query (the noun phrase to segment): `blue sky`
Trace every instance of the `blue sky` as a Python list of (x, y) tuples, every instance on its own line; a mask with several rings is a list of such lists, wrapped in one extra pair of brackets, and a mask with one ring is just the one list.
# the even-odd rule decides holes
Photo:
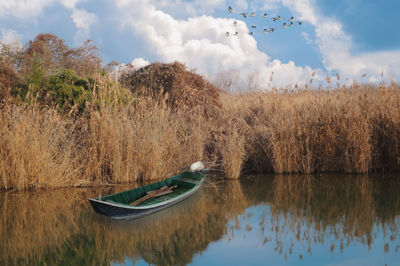
[[(114, 60), (123, 63), (131, 63), (137, 67), (156, 61), (163, 62), (180, 61), (212, 80), (233, 80), (239, 88), (260, 87), (305, 85), (313, 79), (315, 84), (322, 82), (329, 76), (335, 77), (338, 72), (342, 78), (339, 82), (344, 82), (345, 78), (362, 82), (374, 82), (400, 80), (400, 36), (398, 30), (400, 23), (397, 13), (400, 9), (400, 2), (393, 0), (374, 1), (370, 0), (257, 0), (253, 1), (239, 0), (194, 0), (190, 1), (178, 0), (118, 0), (114, 1), (98, 0), (0, 0), (0, 41), (4, 43), (20, 42), (25, 43), (40, 33), (47, 32), (53, 33), (64, 39), (72, 46), (80, 45), (85, 39), (92, 39), (100, 49), (100, 55), (106, 63)], [(279, 15), (286, 19), (293, 16), (304, 24), (282, 29), (283, 20), (279, 22), (273, 22), (270, 17)], [(255, 12), (257, 16), (244, 18), (240, 16), (241, 12)], [(277, 30), (269, 34), (264, 34), (262, 29), (273, 27)], [(238, 32), (238, 36), (225, 36), (227, 31), (231, 33)], [(234, 13), (228, 13), (228, 6), (233, 6)], [(267, 19), (260, 16), (265, 12), (269, 13)], [(248, 35), (249, 30), (254, 32), (253, 36)], [(256, 29), (251, 29), (251, 25), (257, 25)], [(232, 26), (235, 19), (237, 26)], [(383, 70), (384, 78), (380, 77)]]

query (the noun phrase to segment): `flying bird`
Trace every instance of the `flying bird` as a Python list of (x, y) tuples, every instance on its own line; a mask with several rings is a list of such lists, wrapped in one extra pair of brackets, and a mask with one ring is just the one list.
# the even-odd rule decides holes
[(264, 32), (266, 34), (271, 33), (275, 31), (275, 29), (273, 28), (268, 29), (268, 31), (265, 27)]
[(264, 18), (266, 18), (268, 16), (267, 13), (265, 13), (261, 16)]
[(229, 5), (228, 11), (229, 13), (233, 13), (233, 8), (230, 6)]

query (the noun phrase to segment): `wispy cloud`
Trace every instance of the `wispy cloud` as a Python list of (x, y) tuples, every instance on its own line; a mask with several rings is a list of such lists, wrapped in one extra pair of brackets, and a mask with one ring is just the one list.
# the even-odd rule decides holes
[(15, 47), (20, 47), (22, 46), (20, 33), (19, 35), (16, 31), (17, 30), (9, 29), (0, 29), (0, 43), (2, 44), (9, 45)]
[(16, 17), (20, 19), (28, 19), (40, 15), (45, 7), (50, 5), (56, 1), (54, 0), (28, 0), (30, 1), (22, 0), (2, 0), (0, 3), (0, 17), (6, 17), (11, 16)]
[(74, 39), (75, 43), (79, 44), (88, 39), (89, 39), (90, 35), (90, 29), (91, 25), (97, 22), (97, 16), (84, 10), (73, 8), (73, 12), (71, 16), (72, 19), (77, 29), (77, 31), (74, 37)]
[(363, 73), (368, 73), (370, 81), (374, 81), (381, 80), (380, 76), (383, 70), (386, 74), (386, 78), (400, 80), (400, 61), (395, 58), (399, 58), (400, 50), (372, 52), (367, 52), (359, 54), (354, 54), (354, 43), (350, 35), (344, 31), (343, 26), (340, 22), (330, 17), (323, 16), (313, 0), (282, 0), (282, 3), (301, 17), (301, 19), (310, 23), (315, 27), (316, 41), (323, 60), (323, 64), (328, 71), (336, 71), (343, 75), (351, 77), (355, 79), (359, 78)]
[(0, 1), (0, 15), (4, 18), (11, 17), (19, 19), (17, 20), (28, 21), (34, 19), (36, 19), (41, 16), (46, 8), (53, 6), (57, 3), (72, 11), (71, 18), (76, 27), (77, 31), (74, 37), (75, 43), (79, 44), (90, 37), (90, 26), (97, 22), (97, 16), (82, 9), (77, 8), (76, 5), (83, 0), (79, 0), (9, 0)]

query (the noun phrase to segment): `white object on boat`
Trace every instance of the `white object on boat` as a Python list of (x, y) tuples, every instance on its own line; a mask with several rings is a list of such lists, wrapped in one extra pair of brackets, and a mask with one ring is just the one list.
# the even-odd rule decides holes
[(205, 169), (204, 164), (200, 161), (193, 163), (190, 167), (191, 171), (193, 172), (197, 172)]

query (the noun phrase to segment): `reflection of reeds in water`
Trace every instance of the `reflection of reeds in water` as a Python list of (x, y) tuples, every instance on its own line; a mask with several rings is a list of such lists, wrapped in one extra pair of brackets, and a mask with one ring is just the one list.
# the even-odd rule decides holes
[[(77, 197), (77, 193), (63, 192), (55, 192), (39, 194), (0, 194), (2, 207), (2, 214), (0, 217), (0, 230), (1, 242), (0, 259), (6, 264), (14, 264), (18, 262), (24, 263), (24, 259), (28, 258), (28, 254), (33, 257), (40, 255), (49, 247), (54, 246), (58, 246), (62, 241), (71, 236), (72, 232), (79, 227), (79, 217), (76, 215), (71, 215), (71, 213), (81, 213), (82, 207)], [(27, 265), (30, 262), (26, 261)]]
[(33, 194), (29, 193), (16, 194), (4, 193), (0, 194), (0, 208), (1, 212), (0, 223), (0, 265), (8, 265), (29, 262), (28, 264), (78, 264), (108, 264), (112, 261), (124, 262), (127, 257), (134, 259), (142, 258), (149, 263), (161, 265), (181, 265), (190, 263), (195, 254), (206, 249), (210, 242), (220, 239), (226, 232), (226, 222), (233, 217), (242, 212), (248, 205), (241, 192), (239, 181), (229, 182), (222, 188), (208, 188), (176, 206), (154, 215), (135, 221), (115, 221), (95, 214), (87, 202), (87, 198), (110, 192), (93, 189), (89, 190), (85, 189), (70, 191), (56, 191)]
[[(277, 248), (282, 252), (283, 248), (280, 244), (280, 238), (289, 231), (294, 233), (296, 237), (291, 241), (306, 243), (309, 253), (311, 253), (311, 243), (324, 243), (326, 238), (334, 237), (336, 242), (340, 242), (338, 249), (342, 249), (353, 241), (358, 241), (370, 248), (373, 241), (377, 236), (377, 230), (385, 230), (389, 227), (392, 234), (399, 234), (398, 219), (400, 208), (400, 199), (396, 194), (400, 184), (396, 181), (385, 181), (394, 183), (386, 185), (383, 189), (378, 187), (382, 181), (377, 182), (366, 176), (356, 177), (347, 176), (343, 177), (336, 177), (331, 174), (318, 178), (311, 176), (276, 176), (274, 183), (274, 194), (269, 197), (268, 201), (271, 201), (271, 214), (273, 218), (271, 227), (276, 233)], [(390, 209), (384, 206), (383, 202), (393, 204)], [(330, 248), (332, 252), (336, 249), (334, 243)]]
[[(313, 243), (325, 243), (332, 252), (345, 248), (351, 243), (356, 241), (370, 247), (381, 230), (390, 237), (384, 248), (389, 252), (395, 251), (399, 230), (400, 200), (398, 193), (400, 185), (398, 179), (391, 179), (384, 182), (371, 178), (327, 175), (318, 178), (310, 176), (265, 176), (226, 181), (215, 187), (206, 186), (191, 198), (173, 207), (159, 213), (134, 221), (117, 221), (95, 214), (87, 202), (87, 198), (123, 190), (127, 187), (115, 187), (103, 189), (91, 189), (65, 190), (35, 193), (0, 193), (0, 265), (29, 264), (108, 264), (113, 261), (122, 263), (129, 257), (132, 261), (143, 259), (148, 263), (162, 265), (180, 265), (190, 263), (195, 255), (206, 249), (209, 243), (221, 239), (226, 233), (229, 239), (233, 238), (236, 231), (241, 228), (248, 233), (260, 230), (260, 244), (271, 241), (275, 243), (276, 251), (284, 256), (293, 255), (293, 246), (305, 246), (311, 254)], [(260, 219), (259, 223), (250, 225), (239, 216), (248, 207), (255, 204), (268, 204), (268, 213), (254, 215)], [(291, 236), (290, 242), (284, 242), (285, 236)], [(326, 243), (333, 235), (335, 243)]]

